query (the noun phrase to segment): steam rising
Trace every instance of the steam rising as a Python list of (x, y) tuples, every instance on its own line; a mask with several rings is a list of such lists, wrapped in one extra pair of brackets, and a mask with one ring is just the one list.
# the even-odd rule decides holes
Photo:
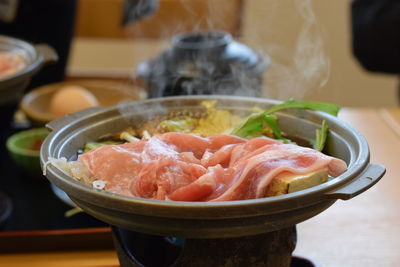
[[(185, 75), (193, 75), (193, 73), (185, 73), (188, 69), (178, 70), (174, 83), (179, 84), (184, 90), (184, 94), (215, 94), (259, 96), (259, 87), (264, 85), (263, 96), (269, 98), (285, 100), (291, 98), (300, 99), (314, 90), (322, 88), (328, 82), (330, 70), (330, 61), (324, 52), (324, 42), (321, 30), (312, 8), (312, 0), (268, 0), (256, 1), (246, 1), (245, 10), (254, 5), (250, 12), (242, 13), (242, 36), (237, 41), (242, 43), (261, 54), (267, 54), (272, 62), (265, 72), (263, 85), (260, 85), (261, 81), (254, 77), (249, 77), (248, 73), (235, 65), (230, 66), (230, 71), (235, 78), (234, 85), (225, 78), (211, 75), (215, 70), (215, 66), (209, 63), (208, 59), (198, 55), (194, 63), (194, 68), (203, 71), (196, 79), (186, 80)], [(193, 32), (203, 30), (206, 23), (208, 29), (214, 29), (213, 21), (220, 21), (230, 7), (228, 1), (214, 0), (206, 0), (209, 16), (204, 18), (192, 27)], [(195, 15), (197, 11), (189, 0), (181, 0), (181, 4), (189, 14)], [(183, 27), (178, 26), (174, 29), (168, 29), (165, 33), (166, 37), (182, 32)], [(160, 76), (153, 81), (161, 87), (169, 82)], [(165, 71), (165, 66), (157, 65), (154, 68), (154, 73), (161, 73)], [(131, 105), (128, 111), (122, 106), (120, 111), (129, 113), (134, 112)], [(163, 107), (159, 106), (155, 111), (162, 112)], [(171, 43), (167, 43), (165, 50), (171, 48)], [(251, 27), (247, 26), (249, 20), (253, 22)], [(148, 57), (153, 58), (159, 55), (153, 54)], [(280, 12), (286, 15), (275, 15)], [(144, 69), (149, 66), (138, 66)], [(162, 96), (159, 91), (157, 96)], [(137, 106), (138, 111), (142, 108)], [(213, 80), (207, 78), (212, 76)], [(198, 88), (202, 88), (200, 92)]]
[(124, 120), (128, 122), (129, 125), (137, 125), (138, 122), (134, 120), (137, 119), (134, 115), (140, 114), (140, 119), (144, 121), (149, 121), (154, 120), (154, 117), (161, 114), (165, 114), (167, 111), (165, 107), (162, 104), (158, 103), (149, 104), (145, 104), (138, 102), (134, 104), (131, 103), (133, 102), (123, 102), (118, 105), (118, 110), (121, 114), (123, 116)]
[[(300, 99), (311, 96), (314, 91), (319, 90), (326, 85), (330, 75), (330, 61), (324, 50), (323, 32), (314, 13), (312, 0), (263, 0), (246, 2), (244, 8), (250, 11), (242, 14), (242, 28), (243, 36), (239, 41), (262, 54), (266, 54), (271, 58), (272, 64), (265, 70), (263, 96), (270, 98), (285, 100), (292, 98)], [(239, 78), (242, 90), (236, 90), (231, 94), (255, 96), (249, 92), (257, 84), (238, 68), (231, 71)], [(221, 17), (224, 13), (222, 6), (217, 4), (218, 1), (207, 1), (210, 14), (215, 17)], [(245, 27), (249, 20), (253, 20), (252, 25)], [(211, 25), (213, 20), (208, 18), (207, 22)], [(256, 8), (249, 9), (250, 4)], [(225, 92), (230, 92), (228, 87)]]
[(306, 94), (321, 88), (327, 83), (330, 73), (330, 61), (324, 51), (324, 42), (321, 29), (318, 24), (312, 8), (312, 0), (294, 0), (295, 7), (302, 20), (303, 24), (300, 29), (293, 51), (291, 55), (292, 59), (286, 61), (276, 56), (276, 52), (286, 53), (290, 54), (289, 48), (284, 49), (282, 44), (270, 44), (266, 49), (271, 57), (273, 62), (270, 69), (266, 72), (266, 96), (270, 98), (275, 98), (283, 100), (290, 98), (302, 99)]
[(305, 19), (305, 23), (300, 33), (297, 44), (294, 60), (296, 68), (299, 72), (299, 76), (303, 78), (307, 82), (314, 82), (319, 83), (319, 86), (324, 86), (327, 82), (329, 78), (330, 68), (330, 61), (324, 52), (324, 41), (317, 25), (317, 21), (313, 12), (311, 0), (296, 0), (295, 2), (300, 14)]

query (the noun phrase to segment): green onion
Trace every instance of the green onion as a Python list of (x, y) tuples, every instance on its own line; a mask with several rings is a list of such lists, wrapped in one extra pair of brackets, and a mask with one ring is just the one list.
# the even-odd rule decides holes
[(313, 143), (313, 148), (318, 151), (322, 151), (323, 149), (324, 148), (328, 133), (328, 126), (325, 120), (324, 121), (323, 119), (322, 124), (320, 129), (316, 129), (316, 138), (314, 142)]

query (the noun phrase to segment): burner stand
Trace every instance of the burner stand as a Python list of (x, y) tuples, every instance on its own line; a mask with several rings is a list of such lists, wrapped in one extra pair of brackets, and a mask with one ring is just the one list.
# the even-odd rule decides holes
[[(160, 267), (193, 267), (216, 266), (232, 267), (237, 266), (276, 266), (287, 267), (291, 266), (292, 258), (292, 253), (295, 247), (296, 239), (295, 227), (288, 228), (277, 231), (251, 236), (247, 236), (236, 238), (206, 239), (195, 239), (169, 238), (144, 234), (125, 230), (112, 226), (114, 242), (118, 255), (120, 263), (122, 267), (151, 267), (155, 266)], [(299, 259), (296, 259), (297, 263), (305, 263)], [(297, 265), (295, 266), (315, 266), (314, 265)]]

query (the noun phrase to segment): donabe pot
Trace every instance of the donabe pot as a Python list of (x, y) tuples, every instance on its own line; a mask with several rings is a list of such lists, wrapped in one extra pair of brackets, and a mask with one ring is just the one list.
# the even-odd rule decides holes
[(246, 236), (279, 230), (301, 222), (314, 216), (331, 206), (338, 199), (350, 199), (371, 187), (383, 176), (385, 170), (383, 166), (369, 163), (369, 150), (367, 142), (363, 136), (349, 125), (332, 116), (323, 113), (303, 110), (291, 110), (277, 113), (282, 130), (291, 136), (312, 140), (323, 119), (327, 121), (330, 131), (325, 153), (346, 160), (349, 169), (340, 176), (325, 183), (302, 191), (279, 196), (257, 199), (221, 202), (179, 202), (152, 200), (125, 196), (97, 190), (74, 179), (50, 164), (45, 165), (49, 158), (71, 158), (89, 140), (94, 140), (105, 134), (118, 132), (130, 126), (134, 126), (145, 120), (150, 120), (158, 116), (172, 117), (189, 113), (198, 116), (205, 112), (200, 103), (205, 100), (218, 100), (218, 107), (243, 114), (249, 114), (254, 106), (266, 108), (279, 103), (278, 101), (254, 98), (218, 96), (192, 96), (188, 97), (179, 97), (161, 98), (129, 103), (104, 109), (90, 109), (73, 114), (47, 124), (52, 131), (41, 147), (41, 164), (46, 167), (46, 175), (49, 180), (67, 193), (70, 198), (87, 213), (112, 225), (130, 230), (158, 235), (194, 238), (217, 238)]
[(45, 44), (39, 44), (33, 45), (25, 41), (8, 36), (0, 35), (0, 52), (11, 52), (18, 53), (25, 60), (26, 64), (24, 68), (13, 74), (0, 78), (0, 106), (16, 101), (20, 97), (30, 81), (31, 77), (39, 71), (44, 65), (58, 60), (58, 56), (53, 48)]

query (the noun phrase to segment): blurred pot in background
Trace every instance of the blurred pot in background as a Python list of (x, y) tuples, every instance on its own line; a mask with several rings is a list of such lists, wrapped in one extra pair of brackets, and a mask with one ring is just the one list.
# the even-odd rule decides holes
[(57, 54), (50, 46), (43, 44), (33, 45), (22, 40), (6, 36), (0, 36), (0, 53), (13, 54), (19, 56), (24, 63), (23, 67), (15, 72), (4, 76), (0, 78), (0, 112), (1, 116), (0, 127), (0, 145), (4, 144), (5, 139), (10, 133), (11, 123), (14, 113), (17, 109), (19, 100), (31, 79), (43, 66), (51, 62), (57, 62)]
[(32, 78), (28, 89), (40, 86), (45, 84), (62, 81), (64, 77), (74, 31), (76, 8), (76, 0), (37, 0), (33, 1), (25, 0), (10, 0), (5, 2), (15, 2), (15, 16), (6, 20), (0, 18), (0, 33), (6, 35), (14, 37), (34, 44), (45, 43), (54, 48), (59, 57), (57, 63), (45, 67)]
[(155, 97), (181, 95), (216, 94), (250, 96), (262, 96), (262, 88), (263, 74), (270, 62), (268, 55), (255, 52), (245, 45), (235, 41), (230, 34), (219, 31), (205, 31), (199, 32), (188, 33), (176, 36), (172, 40), (172, 46), (157, 57), (141, 63), (138, 67), (136, 75), (139, 80), (143, 81), (149, 92), (150, 97)]
[(13, 103), (21, 96), (24, 90), (29, 83), (31, 79), (45, 64), (57, 61), (58, 57), (53, 48), (45, 44), (33, 45), (22, 40), (6, 36), (0, 36), (0, 53), (18, 56), (23, 63), (22, 67), (14, 72), (0, 77), (0, 107), (6, 105)]

